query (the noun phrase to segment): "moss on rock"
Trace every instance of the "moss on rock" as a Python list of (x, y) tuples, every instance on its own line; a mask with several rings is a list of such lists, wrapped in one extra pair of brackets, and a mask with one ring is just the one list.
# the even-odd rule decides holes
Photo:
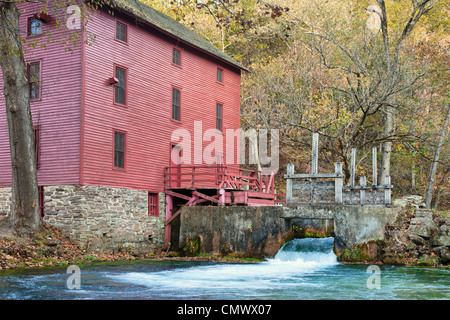
[(201, 251), (201, 242), (200, 237), (194, 237), (196, 238), (188, 239), (187, 239), (184, 248), (183, 246), (183, 251), (186, 256), (194, 256), (198, 255)]
[(311, 227), (303, 228), (293, 225), (292, 230), (293, 228), (293, 234), (294, 238), (321, 238), (330, 237), (334, 236), (334, 235), (333, 231), (329, 230), (319, 229)]
[(349, 263), (377, 263), (381, 262), (382, 254), (381, 246), (379, 241), (371, 241), (361, 244), (355, 245), (354, 247), (345, 249), (343, 251), (337, 252), (338, 261)]

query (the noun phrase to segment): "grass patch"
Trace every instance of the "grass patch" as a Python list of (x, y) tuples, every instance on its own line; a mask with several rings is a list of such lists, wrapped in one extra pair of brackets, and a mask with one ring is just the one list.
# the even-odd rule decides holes
[(436, 211), (434, 210), (433, 212), (439, 215), (444, 218), (450, 218), (450, 210)]

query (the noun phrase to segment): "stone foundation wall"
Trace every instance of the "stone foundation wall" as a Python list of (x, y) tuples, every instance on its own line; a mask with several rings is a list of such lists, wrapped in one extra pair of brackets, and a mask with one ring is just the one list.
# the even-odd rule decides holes
[[(144, 190), (78, 185), (67, 185), (63, 186), (44, 186), (44, 221), (51, 225), (61, 229), (70, 239), (89, 251), (97, 251), (108, 252), (126, 250), (141, 254), (151, 252), (163, 247), (165, 212), (165, 193), (159, 193), (159, 217), (148, 216), (148, 192)], [(1, 188), (0, 193), (0, 213), (6, 214), (9, 210), (10, 188)]]
[(6, 216), (8, 213), (10, 209), (11, 193), (11, 188), (7, 187), (8, 188), (0, 188), (0, 216)]
[(216, 254), (233, 254), (238, 256), (255, 257), (271, 257), (275, 255), (287, 239), (292, 236), (288, 224), (280, 216), (282, 212), (282, 207), (263, 206), (259, 207), (241, 206), (195, 206), (191, 207), (183, 207), (181, 212), (180, 231), (180, 246), (185, 252), (194, 251)]

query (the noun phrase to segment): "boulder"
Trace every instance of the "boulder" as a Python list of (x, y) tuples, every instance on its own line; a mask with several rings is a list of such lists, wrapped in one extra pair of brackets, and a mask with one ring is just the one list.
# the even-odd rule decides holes
[(408, 238), (416, 245), (423, 245), (425, 242), (425, 240), (420, 236), (414, 233), (410, 232), (409, 234), (408, 232)]
[(403, 198), (393, 200), (393, 206), (398, 207), (407, 207), (409, 206), (417, 208), (424, 208), (425, 204), (422, 196), (416, 195), (408, 195), (408, 196), (401, 197)]
[(440, 258), (442, 263), (445, 264), (449, 263), (450, 261), (450, 250), (448, 247), (444, 246), (439, 246), (441, 247), (437, 247), (433, 248), (433, 250)]
[(433, 242), (432, 240), (433, 245), (438, 246), (445, 246), (450, 247), (450, 227), (446, 224), (442, 224), (444, 225), (441, 225), (433, 238)]
[(417, 218), (412, 218), (408, 230), (409, 231), (425, 239), (430, 239), (433, 230), (435, 230), (438, 228), (436, 224), (431, 218), (427, 217), (415, 217)]
[(405, 263), (405, 258), (404, 254), (400, 253), (386, 253), (383, 257), (383, 263), (388, 264), (401, 265)]
[(450, 262), (450, 250), (447, 248), (446, 248), (442, 250), (441, 249), (440, 254), (441, 262), (445, 264), (449, 264)]
[(360, 263), (364, 262), (369, 263), (376, 263), (381, 261), (383, 254), (380, 243), (376, 241), (369, 241), (364, 243), (355, 245), (351, 248), (346, 249), (341, 251), (336, 249), (336, 244), (334, 249), (339, 261), (343, 262), (354, 263)]
[(433, 212), (431, 210), (427, 209), (417, 209), (415, 212), (414, 216), (415, 218), (419, 218), (430, 219), (430, 220), (433, 219)]

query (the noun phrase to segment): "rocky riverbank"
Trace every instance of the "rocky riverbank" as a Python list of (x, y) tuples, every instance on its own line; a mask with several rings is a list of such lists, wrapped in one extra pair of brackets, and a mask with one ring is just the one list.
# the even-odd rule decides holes
[(371, 241), (337, 253), (340, 261), (352, 263), (377, 263), (414, 266), (443, 267), (448, 269), (450, 262), (450, 218), (442, 216), (428, 209), (411, 207), (404, 208), (397, 218), (395, 222), (386, 226), (384, 240)]
[(32, 238), (25, 238), (6, 236), (0, 236), (0, 270), (43, 267), (62, 266), (74, 264), (85, 264), (102, 261), (120, 261), (133, 260), (136, 258), (128, 252), (118, 252), (113, 254), (99, 253), (90, 253), (73, 243), (56, 228), (47, 225), (43, 225), (40, 231), (35, 234)]
[(401, 264), (425, 266), (441, 266), (450, 264), (450, 218), (443, 217), (426, 209), (412, 209), (405, 212), (404, 216), (400, 216), (393, 225), (387, 226), (385, 234), (385, 240), (382, 248), (383, 252), (383, 262), (393, 264)]
[(162, 250), (145, 254), (139, 254), (128, 251), (108, 253), (103, 253), (88, 251), (71, 242), (68, 237), (64, 236), (59, 229), (44, 224), (40, 231), (31, 238), (26, 239), (22, 238), (0, 235), (0, 271), (5, 270), (28, 268), (55, 267), (61, 266), (78, 265), (78, 266), (95, 263), (104, 263), (126, 261), (165, 261), (169, 260), (184, 261), (207, 261), (250, 263), (262, 261), (257, 259), (229, 256), (218, 256), (203, 254), (199, 254), (195, 256), (185, 256), (177, 252)]

